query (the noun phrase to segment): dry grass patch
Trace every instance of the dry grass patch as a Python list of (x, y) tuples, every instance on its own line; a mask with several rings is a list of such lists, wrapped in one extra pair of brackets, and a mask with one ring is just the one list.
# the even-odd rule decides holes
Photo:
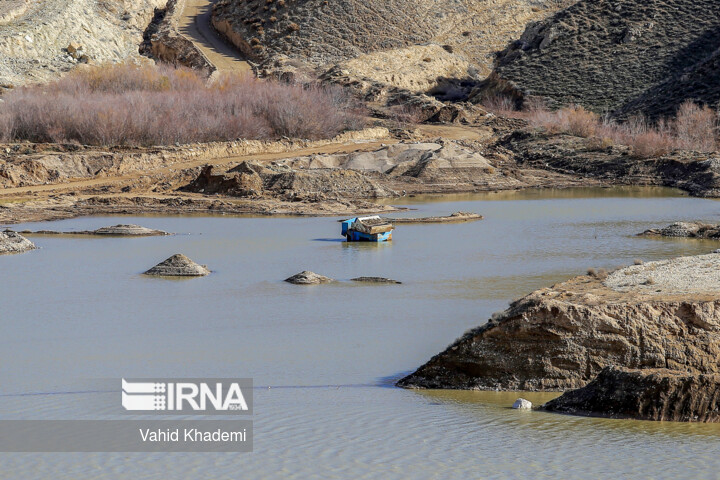
[(642, 116), (635, 116), (622, 123), (597, 115), (581, 106), (571, 105), (555, 111), (551, 111), (538, 101), (531, 102), (522, 110), (516, 110), (514, 101), (510, 98), (496, 96), (487, 99), (483, 104), (488, 110), (506, 116), (525, 119), (533, 126), (542, 128), (551, 133), (563, 133), (591, 139), (591, 147), (599, 149), (606, 148), (615, 144), (630, 146), (634, 156), (642, 158), (658, 157), (676, 149), (704, 152), (712, 152), (718, 149), (718, 134), (720, 123), (719, 113), (705, 105), (699, 105), (689, 100), (680, 106), (675, 118), (663, 119), (653, 123)]
[(315, 86), (292, 85), (270, 81), (261, 81), (249, 76), (227, 75), (208, 85), (195, 71), (161, 66), (114, 65), (77, 70), (60, 80), (47, 85), (25, 87), (7, 94), (0, 105), (0, 139), (4, 141), (67, 142), (95, 145), (159, 145), (244, 139), (271, 139), (285, 137), (312, 139), (329, 138), (349, 129), (361, 128), (364, 122), (358, 108), (342, 90)]

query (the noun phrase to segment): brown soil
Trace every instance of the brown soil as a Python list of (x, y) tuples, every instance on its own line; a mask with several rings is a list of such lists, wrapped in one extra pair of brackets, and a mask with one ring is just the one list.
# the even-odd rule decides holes
[[(429, 388), (525, 390), (562, 390), (585, 386), (606, 366), (614, 365), (637, 369), (662, 368), (695, 374), (720, 374), (720, 365), (717, 361), (720, 351), (720, 286), (713, 271), (707, 270), (708, 279), (702, 292), (689, 291), (686, 284), (694, 285), (703, 284), (703, 280), (682, 275), (675, 277), (670, 273), (658, 288), (645, 284), (616, 289), (606, 286), (600, 278), (581, 276), (535, 292), (511, 304), (510, 308), (479, 327), (471, 330), (412, 374), (402, 379), (397, 385), (410, 388)], [(718, 254), (673, 260), (682, 263), (694, 262), (697, 266), (720, 261)], [(632, 274), (636, 268), (652, 269), (652, 262), (639, 267), (627, 267)], [(611, 278), (624, 278), (624, 269), (612, 274)], [(694, 271), (683, 266), (683, 271)]]
[(692, 374), (663, 369), (631, 370), (607, 366), (593, 381), (583, 388), (567, 392), (542, 406), (543, 410), (567, 414), (663, 421), (720, 422), (720, 375)]
[(300, 140), (275, 142), (244, 141), (157, 148), (128, 148), (100, 149), (73, 145), (23, 144), (0, 146), (0, 200), (0, 222), (7, 223), (64, 218), (88, 214), (187, 213), (339, 215), (390, 212), (395, 208), (371, 203), (367, 199), (418, 194), (492, 191), (531, 188), (626, 185), (661, 185), (678, 187), (700, 196), (720, 196), (720, 163), (699, 155), (679, 152), (658, 159), (640, 160), (632, 158), (625, 147), (597, 148), (590, 140), (564, 135), (545, 135), (526, 128), (521, 122), (490, 116), (477, 126), (449, 125), (421, 125), (411, 130), (396, 130), (394, 136), (382, 127), (344, 134), (332, 140), (309, 142)]

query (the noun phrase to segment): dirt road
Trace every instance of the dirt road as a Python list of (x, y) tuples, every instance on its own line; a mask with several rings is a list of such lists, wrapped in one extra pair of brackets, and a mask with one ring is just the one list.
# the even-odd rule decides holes
[(251, 72), (251, 67), (234, 48), (220, 38), (211, 26), (210, 21), (212, 6), (215, 0), (187, 0), (179, 27), (181, 32), (190, 39), (215, 66), (221, 72)]

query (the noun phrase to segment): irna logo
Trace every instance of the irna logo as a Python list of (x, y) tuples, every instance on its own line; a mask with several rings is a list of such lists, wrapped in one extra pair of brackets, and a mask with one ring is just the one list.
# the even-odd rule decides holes
[(145, 379), (141, 381), (129, 381), (122, 378), (122, 405), (125, 410), (140, 413), (168, 413), (189, 414), (193, 413), (212, 414), (234, 414), (238, 413), (251, 414), (252, 404), (252, 379)]

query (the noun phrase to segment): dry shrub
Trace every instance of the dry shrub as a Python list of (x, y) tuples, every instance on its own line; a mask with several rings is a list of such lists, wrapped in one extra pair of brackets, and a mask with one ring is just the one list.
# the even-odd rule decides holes
[(563, 130), (573, 135), (584, 137), (589, 137), (595, 134), (599, 121), (598, 115), (585, 109), (584, 107), (575, 105), (561, 109), (558, 114), (563, 120)]
[(531, 110), (526, 112), (525, 117), (532, 125), (545, 127), (551, 132), (556, 133), (560, 132), (582, 137), (589, 137), (594, 135), (599, 124), (599, 119), (598, 115), (585, 109), (584, 107), (572, 105), (556, 111), (550, 111), (546, 109), (537, 107)]
[(700, 106), (691, 101), (687, 101), (679, 107), (674, 123), (674, 127), (679, 148), (700, 151), (714, 151), (717, 147), (717, 136), (718, 120), (717, 113), (707, 106)]
[(481, 103), (486, 110), (499, 114), (503, 114), (507, 116), (512, 116), (516, 112), (515, 103), (510, 97), (504, 95), (497, 94), (486, 96)]
[(590, 139), (588, 145), (591, 150), (595, 150), (600, 151), (605, 150), (613, 146), (615, 143), (612, 138), (605, 136), (595, 136)]
[(589, 268), (587, 271), (587, 275), (594, 278), (601, 280), (605, 280), (608, 277), (609, 273), (605, 268), (600, 268), (596, 270), (595, 268)]
[(652, 130), (645, 133), (639, 134), (630, 138), (627, 144), (633, 148), (633, 156), (641, 158), (648, 158), (661, 156), (670, 152), (673, 147), (673, 143), (672, 139), (657, 131)]
[(653, 125), (642, 115), (638, 115), (629, 118), (626, 122), (619, 124), (606, 119), (598, 129), (601, 134), (610, 138), (616, 143), (632, 147), (632, 155), (641, 158), (657, 157), (669, 153), (675, 146), (673, 133), (667, 122), (662, 120)]
[(314, 86), (291, 85), (258, 80), (248, 76), (228, 75), (207, 86), (202, 76), (191, 70), (149, 66), (117, 65), (76, 71), (52, 84), (18, 89), (6, 95), (4, 103), (0, 104), (0, 137), (10, 129), (9, 139), (42, 142), (77, 142), (96, 145), (161, 145), (179, 143), (278, 138), (282, 136), (312, 139), (331, 137), (348, 128), (359, 128), (363, 123), (354, 104), (342, 91)]
[(400, 128), (414, 126), (425, 120), (426, 116), (421, 108), (413, 105), (402, 104), (400, 105), (395, 105), (390, 108), (390, 119), (397, 124)]
[(0, 116), (0, 141), (5, 142), (10, 141), (12, 137), (13, 127), (13, 120), (12, 116), (8, 114), (2, 113)]
[(540, 127), (553, 134), (565, 133), (581, 137), (590, 138), (589, 147), (596, 150), (606, 148), (614, 144), (625, 145), (631, 147), (633, 156), (644, 158), (662, 156), (675, 149), (684, 149), (710, 153), (718, 148), (718, 128), (720, 124), (717, 112), (706, 106), (700, 106), (691, 101), (687, 101), (680, 106), (675, 119), (661, 119), (652, 124), (643, 116), (633, 116), (621, 124), (608, 119), (601, 119), (598, 115), (579, 106), (572, 105), (555, 111), (548, 110), (541, 102), (534, 102), (523, 111), (512, 110), (513, 103), (511, 98), (491, 97), (483, 104), (488, 110), (515, 118), (523, 118), (536, 127)]

